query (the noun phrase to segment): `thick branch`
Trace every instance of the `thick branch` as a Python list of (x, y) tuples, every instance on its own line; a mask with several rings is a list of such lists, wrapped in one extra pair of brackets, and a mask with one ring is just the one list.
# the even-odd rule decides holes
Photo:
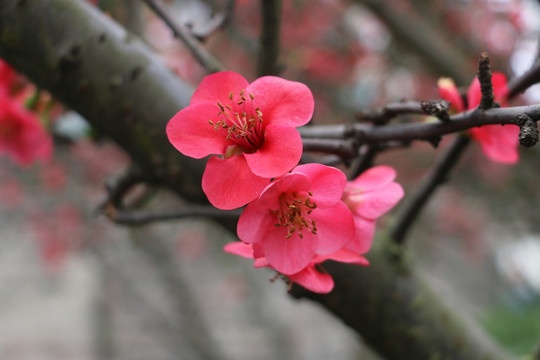
[(410, 266), (411, 261), (404, 247), (392, 243), (390, 239), (379, 238), (375, 242), (378, 246), (369, 253), (370, 266), (366, 267), (352, 266), (340, 263), (327, 262), (322, 265), (335, 279), (335, 288), (331, 293), (324, 295), (312, 293), (298, 286), (293, 286), (292, 295), (298, 298), (308, 298), (317, 302), (337, 316), (346, 324), (360, 333), (370, 346), (386, 359), (397, 360), (427, 359), (456, 360), (472, 360), (485, 359), (496, 360), (511, 359), (503, 351), (495, 346), (472, 325), (463, 321), (455, 312), (450, 310), (437, 296), (430, 291), (427, 285)]
[(112, 20), (84, 1), (61, 0), (31, 1), (2, 0), (0, 6), (0, 55), (42, 88), (46, 88), (65, 104), (74, 109), (87, 119), (98, 132), (112, 138), (137, 162), (145, 176), (164, 182), (173, 189), (192, 201), (206, 201), (200, 186), (200, 177), (203, 171), (204, 163), (183, 156), (169, 144), (165, 131), (166, 122), (181, 108), (188, 105), (193, 89), (180, 80), (140, 41), (132, 36)]

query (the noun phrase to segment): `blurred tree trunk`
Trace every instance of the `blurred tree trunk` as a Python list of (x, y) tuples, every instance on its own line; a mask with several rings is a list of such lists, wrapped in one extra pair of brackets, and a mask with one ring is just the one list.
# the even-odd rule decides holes
[[(165, 132), (165, 124), (175, 112), (188, 104), (192, 92), (192, 88), (172, 74), (141, 41), (128, 34), (124, 29), (84, 1), (64, 0), (23, 1), (18, 0), (1, 0), (0, 5), (0, 56), (40, 86), (52, 92), (56, 97), (86, 118), (96, 130), (116, 141), (151, 178), (168, 186), (184, 197), (195, 202), (206, 202), (200, 186), (204, 162), (183, 157), (169, 144)], [(371, 267), (361, 268), (339, 264), (330, 264), (326, 267), (334, 277), (337, 288), (329, 295), (318, 295), (294, 288), (295, 297), (307, 297), (321, 304), (364, 337), (367, 343), (387, 359), (485, 359), (500, 360), (509, 358), (504, 352), (489, 342), (473, 327), (462, 322), (438, 300), (415, 273), (404, 249), (385, 241), (378, 241), (383, 245), (370, 254)]]

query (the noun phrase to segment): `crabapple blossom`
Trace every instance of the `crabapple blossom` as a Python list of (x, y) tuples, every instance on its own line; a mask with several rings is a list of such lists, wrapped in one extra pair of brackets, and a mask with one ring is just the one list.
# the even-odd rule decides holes
[[(334, 282), (330, 274), (319, 271), (321, 263), (327, 260), (332, 260), (340, 262), (361, 265), (369, 265), (368, 261), (362, 256), (348, 249), (340, 249), (332, 254), (322, 255), (315, 255), (306, 267), (296, 273), (288, 275), (284, 275), (289, 283), (296, 283), (311, 291), (318, 293), (328, 293), (334, 288)], [(253, 245), (242, 242), (232, 242), (224, 246), (224, 251), (229, 253), (247, 258), (254, 259), (254, 267), (258, 268), (263, 267), (268, 267), (273, 268), (265, 257), (256, 258), (254, 256)]]
[(26, 166), (37, 160), (48, 160), (52, 154), (52, 140), (41, 124), (37, 115), (24, 108), (23, 104), (17, 99), (11, 98), (6, 94), (0, 92), (0, 153), (7, 153), (14, 162), (22, 166)]
[(250, 83), (238, 73), (228, 71), (210, 75), (204, 78), (192, 97), (190, 105), (177, 113), (167, 124), (167, 134), (170, 141), (182, 154), (199, 159), (213, 154), (222, 155), (212, 157), (208, 160), (202, 180), (202, 187), (210, 202), (216, 207), (222, 209), (232, 209), (242, 206), (255, 199), (270, 182), (270, 180), (284, 175), (299, 163), (302, 151), (302, 141), (296, 127), (306, 124), (313, 114), (314, 102), (312, 92), (303, 84), (272, 76), (262, 77)]
[[(483, 152), (486, 157), (495, 162), (503, 164), (514, 164), (519, 160), (518, 148), (518, 144), (519, 127), (511, 125), (487, 125), (467, 130), (471, 137), (479, 143)], [(480, 84), (476, 76), (468, 89), (466, 100), (466, 105), (454, 82), (448, 78), (441, 78), (438, 82), (438, 88), (440, 96), (451, 103), (451, 110), (454, 112), (461, 112), (474, 109), (480, 104), (481, 97)], [(499, 102), (502, 106), (506, 106), (506, 100), (508, 92), (507, 81), (504, 74), (495, 72), (492, 76), (493, 89), (495, 100)]]
[(365, 171), (352, 181), (347, 182), (342, 199), (349, 208), (353, 214), (355, 225), (355, 234), (353, 240), (347, 244), (346, 248), (361, 254), (366, 253), (370, 248), (372, 244), (375, 227), (375, 220), (387, 212), (397, 204), (404, 194), (403, 189), (400, 184), (394, 182), (396, 175), (396, 171), (391, 167), (383, 165), (371, 168)]
[(269, 184), (257, 199), (247, 205), (238, 222), (237, 232), (240, 239), (246, 243), (252, 244), (255, 258), (265, 257), (272, 268), (286, 275), (296, 274), (309, 265), (316, 255), (325, 255), (333, 253), (344, 247), (354, 237), (354, 220), (347, 206), (341, 200), (346, 181), (345, 175), (338, 169), (320, 164), (308, 164), (298, 166), (289, 173)]

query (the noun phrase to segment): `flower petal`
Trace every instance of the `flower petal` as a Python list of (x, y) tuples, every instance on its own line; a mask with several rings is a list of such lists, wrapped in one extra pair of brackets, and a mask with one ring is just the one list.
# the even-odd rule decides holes
[(277, 77), (271, 76), (267, 76), (256, 79), (245, 91), (254, 95), (254, 103), (261, 109), (263, 116), (263, 120), (269, 124), (281, 124), (296, 127), (306, 124), (311, 119), (314, 109), (314, 98), (309, 88), (305, 85), (301, 83), (287, 80)]
[(191, 98), (191, 105), (199, 103), (208, 102), (215, 106), (217, 105), (217, 102), (222, 102), (227, 101), (231, 92), (236, 95), (243, 89), (247, 88), (249, 84), (245, 78), (236, 72), (228, 71), (211, 74), (207, 76), (203, 79)]
[(242, 213), (238, 221), (237, 228), (237, 236), (244, 242), (251, 244), (258, 242), (265, 238), (269, 232), (271, 232), (275, 229), (274, 224), (274, 218), (268, 208), (262, 206), (256, 201), (249, 203)]
[(507, 84), (507, 80), (505, 74), (498, 72), (494, 72), (492, 75), (493, 92), (494, 92), (495, 101), (499, 102), (502, 107), (507, 106), (507, 98), (509, 91)]
[(518, 145), (519, 127), (511, 125), (489, 125), (468, 130), (475, 140), (479, 142), (483, 152), (486, 157), (495, 162), (503, 164), (514, 164), (518, 162), (519, 158)]
[(461, 112), (465, 110), (462, 97), (457, 88), (454, 82), (451, 78), (443, 78), (438, 79), (438, 91), (441, 98), (450, 102), (450, 108), (455, 112)]
[[(327, 254), (335, 252), (352, 240), (355, 232), (353, 217), (349, 209), (344, 203), (340, 201), (335, 205), (327, 209), (315, 209), (311, 214), (310, 218), (315, 221), (317, 229), (318, 244), (317, 251), (318, 254)], [(307, 234), (304, 231), (304, 236)]]
[(396, 171), (390, 166), (381, 165), (368, 169), (361, 174), (354, 180), (348, 183), (347, 187), (352, 184), (355, 187), (360, 187), (362, 192), (363, 192), (378, 188), (391, 182), (395, 179), (396, 175)]
[[(496, 72), (492, 74), (492, 80), (494, 96), (496, 101), (500, 101), (502, 106), (506, 106), (506, 98), (508, 94), (508, 90), (506, 76), (502, 73)], [(473, 109), (477, 107), (480, 103), (481, 99), (481, 90), (479, 81), (477, 77), (475, 77), (472, 82), (468, 90), (467, 95), (468, 109)]]
[(304, 165), (300, 165), (293, 169), (292, 173), (301, 173), (311, 179), (311, 184), (309, 190), (314, 194), (311, 198), (312, 202), (316, 203), (318, 207), (326, 207), (335, 205), (341, 198), (346, 184), (346, 178), (342, 171), (336, 168), (327, 166), (320, 164), (306, 164)]
[(252, 172), (259, 176), (271, 178), (282, 176), (298, 164), (301, 156), (303, 147), (300, 135), (296, 129), (290, 126), (278, 125), (270, 125), (266, 127), (264, 137), (264, 145), (257, 151), (251, 154), (245, 153), (246, 160)]
[(245, 159), (242, 155), (234, 155), (226, 159), (222, 159), (217, 157), (212, 157), (208, 160), (202, 180), (202, 187), (210, 202), (217, 208), (227, 210), (237, 208), (244, 205), (258, 197), (263, 190), (269, 183), (270, 179), (259, 177), (252, 173), (249, 168)]
[(363, 254), (368, 252), (372, 246), (375, 229), (375, 220), (369, 220), (359, 216), (354, 216), (355, 228), (355, 234), (353, 238), (345, 247), (347, 249), (359, 254)]
[(341, 249), (331, 254), (323, 255), (316, 255), (314, 259), (314, 263), (321, 263), (327, 260), (331, 260), (339, 262), (365, 266), (369, 265), (369, 261), (361, 255), (351, 250), (345, 249)]
[(233, 242), (226, 244), (223, 248), (223, 250), (228, 253), (240, 256), (246, 258), (253, 259), (253, 249), (251, 245), (243, 242), (241, 241), (235, 241), (237, 242)]
[(317, 271), (313, 265), (307, 267), (301, 271), (295, 274), (288, 276), (291, 281), (313, 292), (323, 294), (328, 293), (332, 290), (334, 286), (334, 282), (331, 276), (328, 274)]
[(296, 232), (293, 236), (287, 239), (288, 228), (282, 227), (275, 227), (267, 235), (263, 244), (263, 252), (270, 265), (277, 271), (287, 275), (294, 274), (305, 268), (310, 262), (315, 254), (318, 243), (317, 237), (310, 232), (304, 232), (303, 238), (300, 238)]
[(179, 111), (168, 123), (166, 129), (167, 135), (172, 145), (184, 155), (199, 159), (211, 154), (224, 154), (227, 143), (223, 134), (212, 126), (208, 121), (217, 119), (216, 115), (219, 111), (217, 106), (207, 103), (191, 105)]
[(381, 216), (387, 212), (397, 204), (404, 194), (403, 189), (400, 184), (393, 182), (375, 190), (367, 192), (361, 194), (361, 199), (358, 206), (353, 210), (355, 214), (359, 215), (368, 219), (375, 219)]

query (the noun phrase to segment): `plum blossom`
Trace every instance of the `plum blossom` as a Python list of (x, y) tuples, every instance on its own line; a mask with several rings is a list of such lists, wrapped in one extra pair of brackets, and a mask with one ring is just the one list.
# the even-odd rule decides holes
[[(345, 249), (341, 249), (331, 254), (323, 255), (315, 255), (306, 267), (296, 273), (284, 276), (290, 284), (296, 283), (313, 292), (320, 293), (329, 293), (334, 288), (334, 282), (330, 274), (323, 271), (319, 264), (327, 260), (332, 260), (340, 262), (366, 266), (369, 262), (364, 257), (350, 250)], [(241, 242), (233, 242), (224, 246), (224, 251), (229, 253), (247, 258), (254, 259), (254, 268), (266, 267), (273, 268), (265, 257), (255, 258), (252, 244), (248, 244)]]
[(349, 208), (353, 214), (355, 225), (355, 234), (353, 240), (347, 244), (346, 248), (361, 254), (368, 252), (372, 244), (376, 219), (380, 217), (394, 207), (404, 195), (403, 189), (400, 184), (394, 182), (396, 175), (395, 171), (392, 167), (381, 165), (367, 170), (358, 176), (355, 180), (347, 182), (342, 199)]
[(332, 254), (345, 246), (354, 236), (354, 222), (353, 217), (347, 206), (341, 200), (346, 181), (345, 175), (338, 169), (318, 164), (299, 165), (289, 173), (269, 184), (255, 201), (248, 204), (238, 222), (237, 232), (240, 240), (253, 246), (255, 258), (265, 258), (270, 266), (282, 274), (289, 275), (296, 274), (304, 269), (313, 261), (315, 256)]
[(4, 93), (0, 93), (0, 153), (7, 153), (14, 162), (22, 166), (27, 166), (33, 162), (38, 160), (42, 161), (50, 158), (52, 154), (52, 140), (41, 124), (38, 116), (26, 109), (20, 101), (9, 97)]
[[(511, 125), (487, 125), (467, 130), (471, 137), (479, 143), (483, 152), (486, 157), (495, 162), (503, 164), (516, 164), (519, 158), (518, 149), (518, 143), (519, 127)], [(451, 110), (456, 113), (474, 109), (480, 104), (481, 97), (480, 84), (476, 76), (468, 89), (465, 103), (454, 82), (448, 78), (441, 78), (438, 82), (438, 88), (440, 96), (451, 103)], [(499, 102), (502, 106), (506, 106), (506, 101), (508, 90), (506, 78), (504, 74), (495, 72), (492, 76), (493, 89), (495, 100)]]
[(233, 209), (244, 205), (258, 197), (271, 180), (284, 175), (298, 164), (302, 151), (302, 141), (296, 127), (306, 124), (311, 118), (314, 108), (313, 96), (310, 90), (303, 84), (272, 76), (261, 77), (250, 84), (247, 80), (237, 73), (228, 71), (213, 74), (204, 78), (192, 97), (190, 105), (177, 113), (167, 124), (167, 135), (172, 145), (184, 155), (199, 159), (214, 154), (222, 156), (213, 156), (208, 160), (202, 180), (202, 187), (210, 202), (216, 207), (222, 209)]

